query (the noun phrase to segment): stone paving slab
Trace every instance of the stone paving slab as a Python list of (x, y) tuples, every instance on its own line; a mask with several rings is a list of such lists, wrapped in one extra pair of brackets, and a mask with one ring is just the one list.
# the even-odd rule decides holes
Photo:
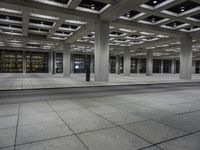
[(126, 124), (130, 123), (142, 121), (147, 119), (146, 118), (136, 115), (132, 113), (126, 112), (117, 112), (115, 113), (103, 114), (102, 116), (107, 119), (117, 124), (118, 125)]
[(14, 146), (15, 137), (16, 131), (16, 127), (11, 127), (13, 128), (4, 128), (0, 129), (0, 148), (6, 147), (9, 146)]
[(9, 116), (5, 117), (0, 117), (0, 129), (3, 128), (15, 127), (17, 124), (17, 120), (18, 116)]
[(25, 126), (19, 127), (18, 129), (17, 144), (23, 144), (32, 142), (39, 141), (47, 139), (59, 137), (68, 135), (72, 135), (73, 134), (69, 128), (63, 123), (59, 124), (40, 124)]
[(132, 150), (136, 149), (149, 150), (199, 150), (200, 136), (200, 102), (200, 89), (189, 90), (185, 89), (180, 91), (173, 91), (154, 93), (149, 93), (133, 94), (82, 98), (64, 99), (66, 98), (34, 102), (29, 102), (25, 103), (0, 105), (0, 150), (15, 150), (30, 150), (103, 150)]
[(55, 112), (50, 112), (46, 113), (41, 113), (29, 115), (20, 115), (19, 120), (19, 126), (33, 125), (36, 124), (44, 124), (42, 123), (46, 124), (57, 123), (62, 123), (62, 121), (57, 115)]
[(73, 131), (75, 133), (87, 132), (90, 131), (97, 130), (105, 128), (107, 128), (115, 126), (115, 125), (108, 121), (98, 116), (89, 116), (91, 117), (82, 118), (82, 117), (71, 119), (66, 119), (64, 118), (65, 121)]
[(189, 113), (179, 115), (171, 116), (162, 118), (158, 118), (158, 120), (162, 122), (171, 126), (173, 126), (177, 128), (185, 131), (191, 133), (195, 132), (200, 131), (200, 111), (195, 112)]
[(190, 135), (188, 136), (187, 136), (173, 140), (159, 145), (158, 146), (165, 150), (199, 150), (200, 148), (200, 137), (198, 137), (194, 135)]
[(4, 104), (6, 105), (0, 105), (0, 117), (3, 116), (11, 116), (15, 115), (16, 116), (18, 114), (19, 104), (12, 104), (8, 105)]
[(74, 136), (69, 136), (67, 137), (63, 137), (49, 140), (37, 142), (35, 143), (27, 144), (19, 146), (16, 147), (16, 150), (67, 150), (65, 149), (70, 150), (87, 150), (85, 146)]
[(123, 125), (123, 127), (131, 132), (136, 133), (134, 134), (138, 135), (143, 138), (155, 144), (158, 143), (181, 136), (186, 135), (184, 134), (188, 134), (187, 133), (169, 126), (162, 124), (151, 120), (147, 121), (138, 122), (126, 125)]
[(150, 145), (149, 143), (130, 133), (120, 128), (116, 127), (115, 128), (107, 129), (81, 134), (79, 136), (88, 147), (91, 150), (130, 150), (134, 150), (145, 147)]

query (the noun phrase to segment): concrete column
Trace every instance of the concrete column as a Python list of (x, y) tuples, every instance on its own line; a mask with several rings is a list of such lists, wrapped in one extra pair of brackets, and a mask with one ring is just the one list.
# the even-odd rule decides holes
[(137, 60), (137, 71), (138, 75), (140, 73), (140, 69), (141, 61), (139, 57)]
[(71, 67), (71, 73), (74, 73), (74, 57), (72, 53), (71, 55), (71, 65), (70, 63)]
[(54, 61), (52, 60), (54, 60), (53, 57), (53, 51), (50, 51), (49, 54), (49, 74), (54, 74), (53, 69), (54, 64), (53, 66)]
[(192, 73), (195, 74), (196, 72), (196, 61), (192, 61)]
[(71, 65), (69, 64), (71, 63), (70, 56), (71, 58), (70, 53), (70, 44), (66, 43), (64, 43), (63, 46), (63, 75), (66, 77), (70, 77), (70, 72), (71, 68), (70, 70)]
[(116, 67), (115, 65), (116, 72), (115, 70), (116, 74), (120, 74), (120, 56), (116, 56)]
[(153, 74), (153, 52), (149, 50), (146, 55), (147, 55), (146, 58), (147, 56), (146, 61), (146, 75), (148, 76), (152, 76)]
[(57, 69), (56, 64), (56, 52), (53, 52), (53, 56), (52, 56), (54, 61), (53, 62), (53, 74), (56, 74), (56, 67)]
[(180, 79), (192, 79), (192, 37), (191, 37), (188, 35), (182, 38), (181, 39), (181, 45), (180, 60)]
[(95, 72), (94, 77), (95, 81), (100, 82), (107, 82), (109, 79), (109, 22), (105, 21), (97, 21), (95, 25)]
[(26, 73), (26, 51), (23, 51), (23, 73)]
[(90, 72), (93, 73), (94, 73), (93, 69), (94, 63), (94, 59), (92, 54), (90, 57)]
[(163, 64), (164, 60), (162, 58), (161, 61), (161, 74), (163, 74), (164, 62)]
[(124, 53), (124, 75), (126, 76), (130, 76), (130, 72), (131, 60), (131, 54), (129, 50), (126, 50)]
[(174, 74), (176, 73), (175, 68), (176, 70), (175, 64), (176, 66), (176, 60), (172, 60), (171, 67), (171, 73)]

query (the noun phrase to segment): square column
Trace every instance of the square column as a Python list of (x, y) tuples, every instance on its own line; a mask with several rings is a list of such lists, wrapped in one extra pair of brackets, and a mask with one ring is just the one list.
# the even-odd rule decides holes
[(116, 74), (120, 74), (120, 56), (116, 56), (116, 63), (115, 67), (116, 71), (115, 70)]
[(71, 69), (70, 70), (71, 65), (71, 61), (70, 50), (70, 44), (66, 43), (63, 43), (63, 75), (66, 77), (70, 77), (70, 73)]
[(57, 51), (53, 52), (53, 57), (52, 55), (53, 59), (53, 74), (56, 74), (56, 52)]
[(100, 82), (108, 82), (109, 78), (109, 22), (105, 21), (97, 21), (95, 25), (95, 53), (94, 51), (95, 57), (95, 72), (94, 77), (95, 81)]
[(139, 57), (137, 60), (137, 72), (139, 75), (140, 71), (140, 67), (141, 61)]
[(74, 56), (75, 55), (71, 54), (71, 73), (74, 73)]
[(148, 52), (147, 50), (146, 57), (146, 75), (148, 76), (152, 76), (153, 74), (153, 52), (149, 50)]
[(175, 64), (176, 66), (176, 60), (172, 60), (171, 67), (171, 73), (174, 74), (175, 74), (175, 68), (176, 70)]
[(54, 68), (54, 62), (53, 55), (53, 51), (50, 51), (49, 54), (49, 74), (54, 74), (53, 69), (54, 71), (53, 66)]
[(186, 37), (181, 38), (181, 45), (180, 60), (180, 79), (192, 79), (192, 37), (191, 37), (187, 35), (188, 36), (184, 36)]
[(124, 76), (130, 76), (130, 72), (131, 60), (131, 55), (130, 50), (126, 50), (124, 53)]

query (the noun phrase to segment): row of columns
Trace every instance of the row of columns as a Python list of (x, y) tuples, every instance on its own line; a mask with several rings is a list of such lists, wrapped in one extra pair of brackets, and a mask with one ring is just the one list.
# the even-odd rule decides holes
[[(131, 62), (129, 62), (131, 58), (129, 57), (126, 56), (128, 55), (124, 55), (124, 59), (126, 63), (124, 65), (124, 74), (125, 76), (129, 76), (130, 74), (130, 67), (129, 67)], [(153, 63), (152, 65), (153, 59), (153, 54), (150, 54), (151, 58), (148, 58), (147, 61), (149, 65), (146, 66), (146, 70), (148, 70), (147, 72), (147, 76), (149, 76), (153, 75), (151, 67), (153, 67)], [(116, 66), (115, 70), (116, 74), (120, 74), (120, 57), (122, 56), (116, 56), (116, 63), (115, 67)], [(175, 74), (176, 72), (176, 67), (175, 69), (176, 64), (176, 60), (174, 58), (171, 62), (171, 74)], [(137, 59), (137, 71), (135, 72), (140, 73), (140, 71), (141, 59)], [(162, 59), (161, 62), (161, 75), (163, 72), (163, 67), (164, 69), (163, 61)], [(195, 73), (195, 67), (193, 67), (193, 73)], [(148, 54), (147, 56), (149, 56)], [(149, 68), (150, 66), (150, 70)]]
[[(109, 79), (109, 23), (105, 21), (97, 21), (95, 25), (95, 49), (94, 53), (95, 69), (94, 77), (95, 81), (100, 82), (107, 82)], [(186, 36), (181, 39), (181, 44), (180, 65), (180, 79), (191, 79), (192, 75), (192, 39), (190, 36)], [(63, 72), (64, 76), (69, 77), (71, 72), (70, 67), (71, 69), (70, 63), (71, 65), (70, 58), (70, 45), (67, 43), (63, 43)], [(153, 52), (149, 50), (147, 53), (146, 72), (146, 76), (151, 76), (153, 73)], [(131, 53), (130, 51), (126, 51), (124, 54), (124, 75), (128, 76), (130, 75)], [(175, 61), (174, 63), (173, 61), (172, 66), (173, 74), (175, 71)], [(116, 67), (116, 70), (119, 74), (120, 68), (119, 63)], [(117, 59), (120, 60), (119, 56)]]
[[(181, 44), (180, 61), (180, 79), (191, 79), (192, 77), (192, 73), (194, 72), (192, 68), (192, 37), (188, 36), (184, 36), (186, 37), (181, 38)], [(153, 72), (153, 51), (149, 50), (146, 54), (146, 75), (148, 76), (152, 76)], [(124, 54), (124, 74), (125, 76), (129, 76), (130, 75), (130, 71), (131, 59), (130, 51), (126, 51)], [(174, 75), (175, 71), (175, 60), (173, 60), (172, 63), (172, 72)], [(161, 62), (161, 73), (163, 73), (163, 59)], [(137, 69), (139, 69), (139, 66), (138, 66), (137, 65)], [(138, 64), (139, 65), (139, 62)], [(139, 73), (139, 70), (138, 71)]]

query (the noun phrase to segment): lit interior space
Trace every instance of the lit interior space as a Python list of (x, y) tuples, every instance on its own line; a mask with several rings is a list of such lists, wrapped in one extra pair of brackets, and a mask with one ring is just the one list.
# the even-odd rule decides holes
[(0, 0), (0, 150), (200, 150), (200, 0)]

